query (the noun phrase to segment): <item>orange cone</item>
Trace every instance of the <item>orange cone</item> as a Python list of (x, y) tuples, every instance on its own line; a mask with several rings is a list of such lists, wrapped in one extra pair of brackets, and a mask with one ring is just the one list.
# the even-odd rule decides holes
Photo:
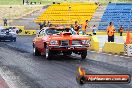
[(127, 44), (131, 44), (131, 36), (130, 31), (127, 31), (126, 43)]

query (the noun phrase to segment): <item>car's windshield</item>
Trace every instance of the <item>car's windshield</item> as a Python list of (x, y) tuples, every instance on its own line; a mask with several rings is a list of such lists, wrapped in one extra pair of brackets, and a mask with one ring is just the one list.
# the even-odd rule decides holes
[(51, 29), (50, 27), (49, 29), (45, 29), (47, 30), (45, 31), (47, 35), (55, 34), (59, 34), (63, 32), (69, 32), (73, 35), (77, 34), (76, 33), (73, 29), (69, 28), (61, 29), (57, 29), (53, 28)]

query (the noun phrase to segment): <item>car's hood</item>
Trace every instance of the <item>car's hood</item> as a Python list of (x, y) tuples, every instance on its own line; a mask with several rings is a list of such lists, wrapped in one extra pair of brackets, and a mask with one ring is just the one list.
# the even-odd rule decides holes
[(64, 34), (54, 35), (49, 35), (45, 37), (43, 37), (43, 40), (88, 40), (91, 39), (85, 36), (76, 35), (72, 35), (68, 33), (62, 33)]

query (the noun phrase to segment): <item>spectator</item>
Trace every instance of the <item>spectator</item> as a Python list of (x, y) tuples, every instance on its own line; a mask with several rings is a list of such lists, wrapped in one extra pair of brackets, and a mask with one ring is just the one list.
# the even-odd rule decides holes
[(41, 23), (39, 23), (40, 29), (40, 31), (43, 27), (43, 24)]
[(5, 26), (7, 26), (7, 19), (5, 18), (3, 19), (4, 25)]
[(34, 2), (30, 2), (30, 5), (34, 4), (32, 3)]
[(79, 30), (80, 28), (77, 21), (75, 21), (74, 29), (77, 33), (78, 34), (79, 34)]
[(122, 25), (121, 25), (121, 26), (119, 29), (120, 35), (121, 37), (124, 29)]
[(29, 5), (29, 1), (27, 0), (26, 3), (28, 5)]
[(47, 27), (50, 27), (51, 25), (50, 21), (47, 22)]
[(86, 30), (88, 26), (88, 20), (86, 20), (85, 23), (82, 24), (82, 29), (83, 35), (86, 34)]
[(94, 25), (92, 28), (93, 35), (96, 35), (97, 27)]
[(114, 42), (114, 36), (115, 30), (114, 26), (112, 22), (110, 22), (108, 27), (107, 28), (108, 41), (109, 42)]
[(46, 21), (44, 19), (43, 26), (44, 27), (46, 27)]
[(14, 32), (17, 34), (19, 33), (19, 28), (15, 27), (13, 27)]
[(74, 29), (74, 25), (72, 24), (69, 26)]

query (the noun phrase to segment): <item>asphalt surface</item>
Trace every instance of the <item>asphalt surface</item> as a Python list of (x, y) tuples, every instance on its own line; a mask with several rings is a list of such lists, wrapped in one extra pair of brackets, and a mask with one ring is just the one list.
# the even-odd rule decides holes
[(53, 57), (51, 61), (46, 60), (43, 56), (33, 56), (32, 49), (32, 40), (34, 36), (18, 36), (17, 41), (15, 42), (0, 42), (0, 75), (5, 81), (10, 88), (132, 88), (132, 83), (126, 84), (87, 84), (80, 86), (82, 85), (77, 84), (76, 79), (76, 73), (78, 66), (82, 65), (82, 66), (86, 68), (88, 73), (93, 74), (131, 74), (132, 76), (132, 59), (131, 57), (127, 57), (102, 53), (99, 53), (88, 51), (88, 55), (86, 60), (82, 61), (80, 60), (80, 56), (76, 55), (68, 56), (59, 56)]

